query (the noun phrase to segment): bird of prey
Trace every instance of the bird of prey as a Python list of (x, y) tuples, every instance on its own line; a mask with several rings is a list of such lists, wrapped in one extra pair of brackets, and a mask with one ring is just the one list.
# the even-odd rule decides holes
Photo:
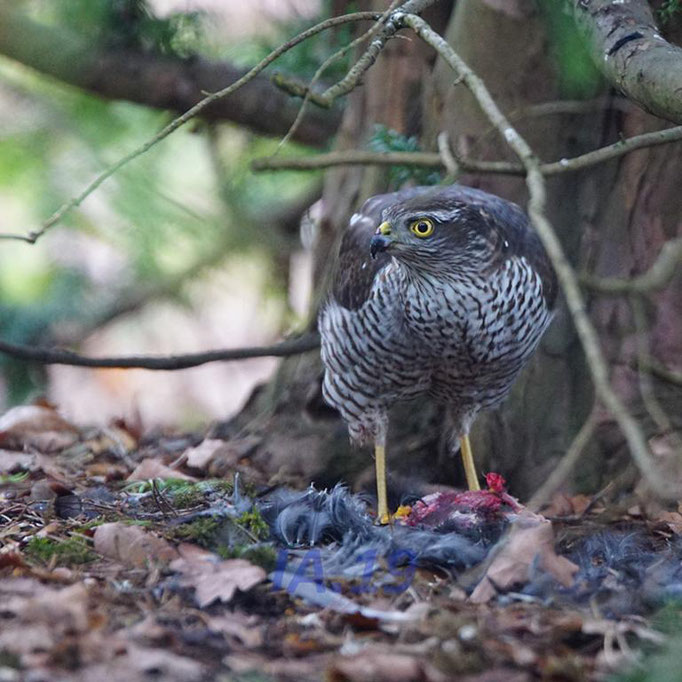
[(424, 396), (447, 406), (459, 443), (469, 490), (480, 490), (468, 435), (478, 411), (498, 405), (509, 392), (515, 379), (533, 353), (552, 317), (557, 291), (555, 272), (525, 213), (517, 205), (485, 192), (456, 184), (451, 186), (417, 187), (371, 197), (351, 219), (342, 239), (330, 293), (319, 317), (324, 369), (323, 393), (326, 401), (339, 411), (347, 423), (353, 443), (374, 442), (378, 500), (377, 519), (385, 523), (389, 518), (386, 493), (385, 454), (389, 409), (394, 403)]

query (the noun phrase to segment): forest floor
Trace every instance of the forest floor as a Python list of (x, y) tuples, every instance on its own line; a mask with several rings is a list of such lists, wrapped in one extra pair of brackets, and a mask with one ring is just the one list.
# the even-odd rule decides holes
[[(321, 534), (315, 546), (287, 547), (260, 511), (259, 501), (274, 493), (261, 473), (252, 468), (244, 442), (220, 441), (198, 435), (142, 435), (125, 423), (105, 429), (83, 429), (64, 421), (49, 405), (15, 408), (0, 419), (0, 647), (0, 681), (239, 680), (429, 681), (501, 682), (610, 680), (663, 682), (682, 679), (682, 651), (678, 634), (682, 620), (682, 583), (678, 533), (682, 532), (682, 515), (677, 511), (660, 511), (653, 517), (638, 506), (614, 509), (590, 497), (558, 495), (540, 517), (511, 502), (499, 530), (521, 524), (481, 560), (453, 570), (459, 559), (402, 562), (379, 552), (362, 554), (364, 565), (349, 571), (349, 560), (333, 577), (327, 573), (346, 541)], [(405, 556), (419, 529), (397, 519), (395, 526), (377, 530), (380, 542), (390, 542), (399, 525)], [(309, 524), (302, 540), (311, 537), (310, 517), (279, 519), (283, 524)], [(485, 543), (469, 541), (461, 547), (478, 553)], [(368, 535), (359, 501), (360, 534)], [(486, 500), (511, 500), (489, 490)]]

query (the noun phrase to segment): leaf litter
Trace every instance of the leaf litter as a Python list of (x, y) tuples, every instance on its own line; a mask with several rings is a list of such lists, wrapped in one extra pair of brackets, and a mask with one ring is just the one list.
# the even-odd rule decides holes
[(376, 527), (369, 504), (340, 486), (330, 491), (272, 489), (249, 457), (259, 437), (246, 435), (232, 441), (192, 434), (145, 434), (120, 422), (106, 429), (78, 428), (46, 404), (11, 409), (0, 421), (0, 680), (207, 680), (408, 680), (481, 682), (547, 680), (642, 680), (643, 661), (653, 660), (652, 670), (680, 670), (676, 656), (682, 613), (682, 508), (653, 508), (642, 499), (613, 503), (583, 495), (557, 494), (541, 514), (531, 512), (506, 492), (502, 478), (491, 473), (481, 494), (448, 491), (432, 494), (403, 509), (391, 526)]

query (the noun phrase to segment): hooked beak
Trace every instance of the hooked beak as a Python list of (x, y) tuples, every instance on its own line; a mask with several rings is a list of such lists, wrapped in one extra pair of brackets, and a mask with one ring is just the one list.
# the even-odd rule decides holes
[(372, 259), (376, 259), (378, 253), (386, 251), (393, 242), (394, 241), (390, 238), (391, 232), (391, 225), (387, 222), (383, 222), (377, 229), (374, 236), (372, 238), (370, 244), (370, 254)]

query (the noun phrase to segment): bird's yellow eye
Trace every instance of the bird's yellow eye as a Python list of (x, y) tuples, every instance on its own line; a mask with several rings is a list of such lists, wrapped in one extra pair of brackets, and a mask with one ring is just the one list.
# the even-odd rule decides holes
[(430, 236), (434, 230), (434, 226), (433, 221), (427, 218), (421, 218), (414, 221), (410, 224), (410, 231), (418, 237), (423, 238)]

